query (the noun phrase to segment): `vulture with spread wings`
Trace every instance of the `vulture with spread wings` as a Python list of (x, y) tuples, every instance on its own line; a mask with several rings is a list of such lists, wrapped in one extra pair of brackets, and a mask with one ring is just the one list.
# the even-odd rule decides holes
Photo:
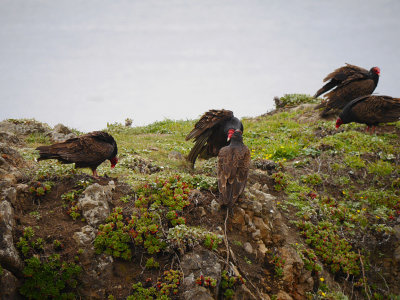
[(399, 121), (400, 115), (400, 98), (393, 98), (389, 96), (373, 95), (366, 95), (353, 100), (344, 108), (336, 122), (336, 128), (339, 128), (341, 124), (345, 124), (353, 122), (362, 123), (367, 125), (367, 132), (372, 125), (371, 133), (374, 133), (375, 127), (380, 123), (394, 122)]
[(116, 142), (112, 136), (105, 132), (99, 131), (95, 131), (75, 138), (69, 139), (63, 142), (47, 146), (41, 146), (35, 149), (39, 150), (40, 158), (39, 156), (38, 161), (50, 159), (56, 159), (62, 163), (65, 164), (75, 163), (75, 168), (89, 168), (92, 170), (94, 178), (99, 178), (96, 171), (97, 167), (103, 162), (108, 159), (111, 163), (111, 168), (114, 168), (118, 161), (116, 156), (118, 151)]
[(230, 207), (232, 207), (244, 190), (247, 181), (250, 165), (251, 157), (250, 152), (247, 146), (243, 144), (242, 132), (240, 130), (236, 130), (232, 136), (230, 145), (224, 147), (219, 151), (218, 158), (218, 185), (221, 196), (221, 204)]
[(344, 108), (345, 105), (354, 99), (366, 95), (372, 94), (376, 87), (379, 80), (380, 70), (378, 67), (374, 67), (369, 70), (350, 64), (346, 64), (346, 66), (337, 69), (324, 78), (324, 82), (328, 81), (322, 88), (318, 90), (314, 96), (316, 98), (329, 91), (331, 91), (325, 95), (328, 100), (323, 102), (315, 108), (324, 108), (321, 114), (321, 117), (326, 117), (331, 110), (340, 109)]
[(243, 133), (243, 126), (240, 120), (233, 116), (233, 112), (229, 110), (211, 110), (205, 113), (195, 125), (194, 129), (186, 136), (186, 140), (194, 139), (195, 143), (188, 156), (188, 160), (191, 162), (193, 167), (198, 156), (200, 155), (205, 158), (213, 157), (217, 156), (221, 148), (228, 145), (229, 141), (235, 130), (239, 130)]

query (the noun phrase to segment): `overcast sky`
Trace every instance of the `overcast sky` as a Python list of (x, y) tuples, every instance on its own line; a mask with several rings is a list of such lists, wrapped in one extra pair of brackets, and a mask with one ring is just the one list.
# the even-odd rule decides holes
[(347, 62), (367, 68), (378, 65), (381, 69), (381, 77), (376, 92), (399, 97), (400, 72), (400, 0), (365, 1), (339, 0), (332, 1), (196, 0), (84, 0), (0, 0), (0, 120), (7, 118), (33, 118), (53, 125), (60, 123), (84, 131), (105, 129), (107, 123), (122, 122), (128, 117), (133, 119), (133, 125), (142, 125), (167, 118), (178, 119), (192, 119), (213, 108), (232, 109), (237, 117), (260, 115), (274, 108), (273, 97), (291, 93), (314, 94), (322, 85), (322, 79), (330, 72)]

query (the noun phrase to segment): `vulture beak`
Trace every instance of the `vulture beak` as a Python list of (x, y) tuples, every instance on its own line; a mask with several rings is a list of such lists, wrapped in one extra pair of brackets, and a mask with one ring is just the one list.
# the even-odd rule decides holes
[(235, 131), (234, 129), (229, 129), (228, 133), (227, 142), (229, 142), (231, 138)]
[(116, 165), (118, 162), (118, 158), (116, 157), (110, 159), (111, 165), (112, 170)]
[(341, 118), (338, 118), (336, 122), (335, 128), (336, 128), (337, 131), (338, 129), (343, 123), (343, 120), (342, 122)]

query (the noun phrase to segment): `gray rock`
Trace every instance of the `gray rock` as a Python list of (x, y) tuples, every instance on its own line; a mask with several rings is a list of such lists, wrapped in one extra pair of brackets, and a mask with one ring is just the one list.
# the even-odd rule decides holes
[(315, 108), (318, 104), (310, 103), (304, 103), (302, 104), (301, 104), (295, 107), (290, 109), (292, 111), (307, 110), (307, 109), (310, 110)]
[(212, 215), (213, 214), (217, 213), (220, 209), (220, 205), (214, 198), (211, 202), (210, 206), (211, 210)]
[(14, 215), (14, 211), (9, 201), (0, 201), (0, 263), (1, 265), (14, 273), (23, 269), (22, 261), (14, 245), (13, 236), (13, 228), (15, 225)]
[(0, 152), (1, 156), (0, 167), (6, 170), (12, 170), (10, 171), (16, 170), (12, 167), (21, 167), (25, 165), (25, 161), (18, 151), (8, 145), (4, 143), (0, 143)]
[(400, 239), (400, 225), (396, 225), (393, 227), (394, 233), (394, 234), (399, 241)]
[(283, 281), (288, 289), (291, 289), (299, 279), (301, 277), (301, 273), (303, 269), (304, 263), (298, 254), (295, 249), (290, 246), (285, 246), (281, 248), (281, 256), (285, 263), (283, 267)]
[(71, 131), (68, 127), (62, 124), (57, 124), (56, 126), (55, 124), (53, 131), (49, 133), (49, 134), (51, 138), (54, 142), (62, 142), (68, 139), (77, 137), (77, 135)]
[(82, 213), (90, 226), (96, 227), (100, 224), (104, 222), (110, 213), (108, 202), (112, 200), (112, 187), (108, 186), (102, 186), (96, 183), (95, 184), (88, 186), (83, 193), (83, 197), (79, 199), (78, 204), (82, 211)]
[(16, 202), (16, 198), (17, 192), (15, 188), (14, 187), (10, 187), (3, 190), (3, 194), (4, 200), (8, 201), (9, 202), (14, 205)]
[(398, 263), (400, 263), (400, 244), (394, 251), (393, 256), (394, 260)]
[(248, 224), (252, 223), (250, 216), (247, 214), (245, 214), (244, 217), (245, 223)]
[[(185, 293), (185, 299), (200, 299), (196, 297), (192, 298), (186, 297), (186, 295), (190, 295), (194, 294), (196, 295), (199, 290), (197, 285), (196, 285), (195, 281), (200, 275), (207, 276), (211, 277), (218, 280), (221, 278), (221, 265), (216, 254), (208, 250), (201, 247), (197, 247), (191, 252), (187, 253), (182, 257), (181, 264), (185, 279), (183, 286), (186, 291)], [(216, 292), (215, 297), (218, 293), (218, 290), (216, 287)], [(209, 299), (208, 297), (203, 299)]]
[(54, 132), (64, 134), (64, 135), (72, 133), (72, 131), (66, 126), (60, 123), (56, 125), (55, 125), (53, 130)]
[(3, 274), (0, 278), (0, 299), (5, 300), (15, 300), (22, 299), (18, 292), (19, 285), (19, 281), (18, 280), (12, 273), (7, 270), (3, 269)]
[(253, 252), (253, 248), (249, 242), (246, 242), (243, 246), (244, 249), (247, 253), (252, 254)]
[(205, 211), (204, 207), (198, 207), (198, 212), (199, 210), (200, 217), (202, 217), (206, 215), (207, 215), (206, 210)]
[(88, 225), (81, 228), (81, 231), (77, 232), (74, 233), (73, 237), (76, 242), (81, 246), (85, 246), (86, 247), (91, 246), (92, 243), (96, 236), (95, 229), (92, 227)]
[(152, 160), (147, 160), (137, 155), (129, 155), (122, 160), (121, 164), (125, 165), (124, 166), (133, 170), (136, 172), (144, 174), (152, 174), (161, 171), (163, 168), (163, 166), (159, 166), (155, 164)]
[(293, 299), (289, 294), (282, 290), (278, 292), (277, 297), (278, 300), (293, 300)]
[(0, 131), (0, 139), (3, 143), (12, 144), (18, 145), (23, 144), (23, 141), (16, 135), (9, 132)]
[(181, 160), (183, 159), (183, 155), (180, 152), (176, 151), (172, 151), (168, 154), (168, 158), (172, 160)]
[(65, 134), (61, 133), (53, 132), (49, 135), (51, 136), (51, 140), (55, 142), (62, 142), (72, 138), (76, 138), (78, 136), (74, 133)]
[(183, 294), (185, 300), (194, 300), (192, 299), (201, 300), (212, 300), (215, 298), (210, 294), (209, 290), (204, 287), (200, 286), (197, 286), (192, 289), (185, 291)]
[(195, 206), (201, 205), (204, 202), (205, 198), (201, 192), (197, 189), (192, 189), (194, 190), (190, 191), (188, 200), (193, 203), (194, 203)]
[(261, 234), (259, 229), (258, 229), (252, 233), (252, 238), (256, 241), (261, 239)]
[(261, 203), (256, 201), (254, 201), (253, 204), (252, 209), (255, 215), (261, 217), (262, 215), (262, 209), (263, 207)]
[(34, 133), (46, 133), (50, 132), (50, 128), (47, 124), (41, 123), (35, 120), (31, 119), (23, 119), (19, 120), (7, 120), (0, 122), (0, 131), (10, 132), (15, 134), (18, 135), (26, 135)]
[(253, 294), (245, 285), (241, 285), (239, 286), (238, 286), (234, 293), (233, 300), (257, 300), (257, 297), (253, 295)]

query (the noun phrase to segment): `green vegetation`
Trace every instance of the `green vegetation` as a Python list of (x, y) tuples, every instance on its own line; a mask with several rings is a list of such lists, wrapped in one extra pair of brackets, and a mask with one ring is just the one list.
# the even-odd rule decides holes
[(155, 285), (152, 285), (151, 279), (147, 279), (145, 288), (141, 282), (132, 285), (133, 294), (127, 297), (127, 300), (149, 300), (154, 299), (166, 300), (171, 299), (170, 296), (177, 295), (179, 291), (180, 281), (182, 276), (182, 272), (175, 270), (171, 269), (165, 271), (160, 279)]
[(203, 275), (199, 275), (201, 276), (196, 279), (196, 284), (200, 286), (203, 286), (207, 288), (215, 288), (217, 284), (217, 280), (213, 278), (208, 276), (204, 277)]
[(68, 210), (67, 209), (67, 214), (71, 216), (73, 220), (75, 220), (81, 216), (80, 210), (78, 206), (78, 200), (81, 195), (86, 188), (87, 187), (93, 182), (92, 179), (88, 179), (90, 180), (81, 180), (77, 181), (77, 182), (74, 189), (61, 195), (61, 199), (64, 201), (64, 205)]
[(235, 275), (230, 276), (227, 271), (222, 271), (220, 285), (221, 293), (224, 297), (226, 299), (232, 299), (234, 295), (235, 291), (235, 290), (238, 286), (246, 283), (246, 280), (240, 276), (233, 276)]
[(25, 278), (19, 292), (30, 299), (75, 299), (76, 295), (74, 291), (78, 284), (78, 278), (82, 268), (74, 263), (69, 263), (61, 260), (60, 255), (54, 253), (48, 257), (39, 254), (44, 252), (44, 241), (40, 238), (34, 239), (34, 230), (30, 227), (26, 227), (22, 236), (17, 244), (22, 253), (25, 258), (25, 265), (23, 272)]
[(285, 260), (277, 254), (273, 253), (268, 253), (268, 257), (269, 263), (273, 265), (274, 269), (274, 275), (279, 278), (283, 277), (283, 268), (285, 264)]
[(21, 294), (31, 299), (75, 299), (76, 295), (71, 291), (77, 287), (78, 282), (77, 278), (81, 272), (81, 267), (80, 267), (73, 263), (61, 262), (59, 255), (51, 255), (48, 260), (42, 262), (40, 259), (34, 256), (25, 260), (26, 265), (23, 271), (25, 278), (26, 278), (20, 290)]
[(320, 102), (320, 99), (316, 99), (311, 97), (307, 95), (299, 94), (285, 94), (284, 96), (279, 98), (279, 102), (277, 99), (275, 102), (277, 108), (296, 106), (300, 104), (307, 103), (316, 103)]
[[(263, 170), (263, 182), (277, 198), (277, 208), (293, 226), (290, 230), (298, 235), (293, 246), (304, 263), (304, 268), (315, 274), (329, 272), (337, 283), (343, 288), (343, 292), (333, 291), (325, 280), (320, 280), (318, 289), (309, 292), (309, 298), (345, 299), (349, 291), (362, 298), (368, 293), (371, 299), (396, 299), (392, 292), (390, 282), (380, 270), (385, 269), (390, 259), (387, 249), (392, 249), (394, 228), (400, 215), (400, 138), (400, 122), (378, 128), (376, 135), (365, 133), (363, 124), (345, 124), (336, 132), (333, 120), (328, 121), (320, 119), (317, 111), (308, 105), (294, 106), (321, 101), (304, 95), (284, 95), (276, 105), (281, 108), (275, 112), (254, 118), (243, 118), (245, 144), (249, 147), (253, 162), (273, 163), (273, 168), (267, 170), (255, 163), (254, 168)], [(202, 196), (217, 193), (216, 159), (198, 159), (194, 171), (184, 159), (175, 159), (169, 155), (177, 150), (184, 158), (189, 152), (194, 142), (184, 140), (194, 125), (194, 120), (181, 121), (165, 120), (141, 127), (126, 127), (120, 124), (109, 124), (106, 129), (118, 141), (119, 163), (111, 170), (107, 161), (98, 167), (99, 175), (106, 175), (127, 186), (127, 190), (116, 192), (117, 197), (112, 204), (114, 209), (104, 224), (100, 225), (94, 244), (97, 254), (104, 253), (139, 264), (149, 274), (172, 268), (177, 270), (177, 265), (165, 265), (164, 255), (181, 255), (199, 245), (222, 254), (222, 236), (210, 231), (211, 226), (191, 226), (190, 218), (197, 208), (188, 207), (190, 192), (194, 189), (202, 190)], [(61, 180), (70, 184), (76, 177), (87, 178), (85, 174), (91, 174), (90, 170), (75, 170), (72, 165), (63, 165), (54, 161), (43, 161), (26, 171), (31, 178), (31, 198), (44, 199), (53, 194), (54, 184)], [(181, 274), (173, 269), (160, 277), (156, 284), (150, 281), (134, 283), (129, 299), (170, 299), (177, 293)], [(47, 243), (35, 237), (32, 228), (25, 231), (18, 242), (18, 247), (31, 266), (49, 264), (42, 256)], [(198, 284), (210, 289), (215, 288), (214, 281), (220, 282), (220, 297), (231, 298), (241, 280), (224, 272), (222, 278), (197, 277)], [(75, 221), (82, 216), (76, 202), (91, 180), (85, 180), (63, 193), (62, 197), (66, 209)], [(267, 254), (273, 290), (268, 293), (273, 299), (282, 278), (285, 261), (277, 254)], [(26, 138), (31, 147), (49, 142), (45, 136), (34, 134)], [(239, 259), (251, 270), (259, 262), (251, 256), (240, 255)], [(28, 147), (19, 151), (26, 160), (33, 160), (38, 154)], [(62, 255), (62, 243), (55, 240), (49, 248)], [(30, 220), (44, 221), (45, 214), (33, 211)], [(241, 247), (245, 240), (229, 242), (235, 247)], [(59, 293), (68, 292), (74, 287), (66, 285)], [(40, 257), (40, 264), (31, 257)], [(258, 180), (254, 175), (251, 184)], [(57, 267), (48, 269), (61, 271)], [(71, 278), (76, 279), (76, 273)]]
[(29, 192), (36, 197), (40, 197), (43, 196), (51, 191), (53, 184), (52, 182), (42, 182), (36, 181), (38, 182), (33, 182), (29, 189)]
[[(397, 133), (380, 133), (372, 135), (365, 133), (362, 125), (353, 123), (342, 127), (342, 131), (334, 132), (334, 121), (325, 121), (318, 118), (311, 108), (287, 110), (291, 103), (281, 98), (283, 110), (275, 114), (244, 120), (245, 131), (244, 135), (245, 143), (250, 147), (252, 159), (268, 159), (279, 162), (279, 168), (271, 176), (274, 190), (285, 195), (286, 201), (278, 207), (287, 210), (291, 207), (295, 209), (296, 217), (290, 216), (304, 238), (305, 245), (295, 248), (305, 263), (305, 267), (315, 272), (323, 267), (317, 263), (318, 259), (333, 273), (342, 278), (354, 277), (354, 287), (364, 289), (364, 284), (361, 280), (361, 259), (364, 263), (364, 268), (367, 275), (366, 283), (372, 294), (382, 295), (376, 282), (373, 283), (374, 271), (369, 267), (374, 259), (374, 264), (380, 264), (380, 260), (372, 257), (374, 249), (369, 247), (366, 241), (371, 238), (384, 245), (393, 233), (394, 222), (400, 215), (400, 182), (397, 177), (400, 173), (400, 169), (397, 158), (400, 154), (400, 141)], [(318, 295), (324, 297), (333, 296), (331, 292), (320, 290)], [(278, 266), (275, 274), (280, 274)]]
[(142, 185), (137, 191), (138, 197), (135, 203), (136, 209), (130, 218), (124, 218), (122, 208), (118, 207), (114, 209), (112, 214), (108, 217), (105, 224), (99, 226), (99, 231), (95, 241), (95, 247), (98, 253), (105, 251), (108, 254), (128, 260), (131, 260), (131, 246), (142, 247), (146, 250), (148, 254), (154, 254), (159, 252), (167, 246), (163, 236), (163, 232), (168, 230), (168, 228), (187, 223), (182, 210), (189, 204), (188, 197), (191, 187), (187, 182), (181, 180), (180, 176), (174, 176), (164, 180), (158, 179), (153, 182)]

